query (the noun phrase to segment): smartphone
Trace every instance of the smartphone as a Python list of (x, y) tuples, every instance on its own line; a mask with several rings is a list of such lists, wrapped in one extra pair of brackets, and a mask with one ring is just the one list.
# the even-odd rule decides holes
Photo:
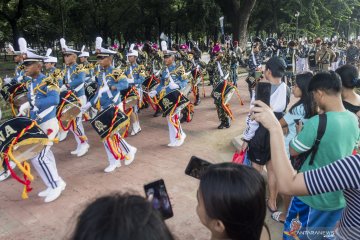
[(200, 179), (202, 174), (211, 164), (210, 162), (206, 161), (195, 156), (192, 156), (185, 170), (185, 174), (186, 174), (197, 179)]
[(271, 84), (267, 82), (258, 82), (256, 87), (255, 100), (260, 100), (269, 106), (270, 106), (271, 87)]
[(173, 212), (170, 200), (166, 189), (165, 184), (163, 179), (162, 179), (155, 181), (148, 184), (144, 185), (144, 189), (147, 199), (150, 199), (152, 204), (153, 208), (159, 210), (164, 220), (173, 217)]

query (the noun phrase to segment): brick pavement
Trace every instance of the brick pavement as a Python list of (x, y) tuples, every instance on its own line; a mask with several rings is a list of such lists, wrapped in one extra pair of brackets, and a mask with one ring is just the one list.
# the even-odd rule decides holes
[(34, 170), (35, 180), (32, 185), (33, 189), (28, 200), (21, 200), (22, 185), (11, 179), (0, 183), (0, 239), (42, 239), (47, 240), (68, 238), (76, 222), (76, 217), (89, 202), (99, 196), (117, 191), (129, 191), (143, 195), (143, 184), (163, 177), (173, 204), (174, 217), (166, 221), (177, 239), (209, 239), (210, 234), (200, 223), (196, 214), (196, 192), (199, 181), (184, 174), (184, 170), (189, 160), (192, 155), (214, 162), (230, 161), (234, 150), (231, 141), (234, 137), (240, 134), (245, 122), (244, 118), (248, 109), (248, 94), (243, 80), (240, 89), (246, 105), (240, 106), (237, 97), (233, 97), (230, 103), (235, 118), (230, 129), (217, 130), (219, 124), (213, 100), (210, 96), (211, 88), (206, 86), (206, 98), (202, 98), (201, 104), (195, 108), (195, 113), (193, 121), (182, 125), (187, 135), (184, 145), (178, 148), (171, 148), (167, 147), (169, 139), (166, 119), (161, 117), (153, 118), (151, 108), (141, 111), (140, 116), (142, 131), (139, 135), (127, 137), (127, 141), (138, 149), (135, 161), (129, 166), (124, 166), (107, 175), (102, 171), (107, 165), (106, 154), (98, 136), (88, 122), (84, 124), (91, 147), (88, 154), (80, 158), (73, 157), (70, 153), (75, 147), (75, 140), (70, 133), (65, 142), (58, 143), (52, 148), (57, 161), (59, 173), (66, 182), (67, 186), (61, 197), (53, 203), (44, 204), (42, 198), (37, 197), (37, 193), (45, 188), (42, 182), (37, 176)]

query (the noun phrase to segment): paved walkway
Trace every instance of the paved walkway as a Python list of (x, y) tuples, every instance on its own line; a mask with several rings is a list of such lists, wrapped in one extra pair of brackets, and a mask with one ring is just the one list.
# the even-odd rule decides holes
[[(118, 191), (124, 192), (128, 191), (144, 195), (143, 190), (144, 184), (157, 179), (164, 178), (172, 203), (175, 217), (166, 221), (177, 239), (209, 239), (210, 234), (200, 223), (195, 210), (197, 204), (196, 193), (198, 186), (198, 180), (185, 175), (184, 170), (192, 154), (212, 162), (231, 161), (234, 150), (231, 141), (235, 136), (239, 135), (244, 127), (246, 113), (248, 109), (248, 95), (243, 79), (240, 88), (245, 105), (241, 107), (235, 95), (230, 102), (235, 118), (230, 129), (217, 130), (219, 124), (213, 100), (210, 96), (211, 88), (206, 86), (206, 98), (202, 98), (201, 104), (195, 108), (195, 115), (193, 121), (182, 125), (187, 135), (184, 145), (178, 148), (171, 148), (167, 147), (169, 140), (166, 119), (161, 117), (152, 118), (153, 111), (149, 108), (140, 113), (142, 132), (138, 135), (127, 138), (127, 141), (138, 149), (135, 161), (129, 166), (123, 166), (114, 172), (106, 175), (103, 170), (107, 165), (106, 154), (98, 136), (88, 122), (84, 124), (91, 147), (88, 154), (80, 158), (73, 157), (70, 153), (75, 147), (75, 140), (69, 133), (67, 141), (56, 144), (53, 148), (60, 174), (67, 184), (66, 189), (61, 197), (53, 203), (45, 204), (36, 194), (45, 187), (34, 171), (35, 179), (32, 185), (33, 189), (28, 200), (21, 200), (22, 185), (11, 179), (0, 183), (0, 239), (41, 239), (46, 240), (68, 238), (76, 222), (76, 217), (89, 202), (102, 195)], [(279, 239), (280, 225), (267, 219), (273, 233), (273, 239)]]

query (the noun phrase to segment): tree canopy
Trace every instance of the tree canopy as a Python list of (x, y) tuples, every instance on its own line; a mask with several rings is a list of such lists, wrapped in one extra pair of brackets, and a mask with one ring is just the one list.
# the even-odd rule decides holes
[[(184, 41), (189, 39), (206, 41), (219, 39), (220, 35), (219, 17), (225, 16), (225, 33), (245, 44), (249, 36), (257, 36), (266, 37), (275, 35), (294, 38), (298, 31), (298, 36), (317, 37), (324, 37), (341, 36), (346, 38), (360, 35), (360, 0), (264, 0), (260, 1), (252, 0), (80, 0), (0, 0), (0, 46), (7, 42), (13, 42), (16, 47), (18, 37), (23, 36), (30, 42), (39, 47), (52, 47), (58, 39), (63, 37), (77, 45), (93, 45), (95, 37), (99, 35), (106, 39), (117, 40), (121, 43), (149, 40), (157, 42), (162, 31), (175, 42)], [(299, 16), (294, 15), (299, 11)]]

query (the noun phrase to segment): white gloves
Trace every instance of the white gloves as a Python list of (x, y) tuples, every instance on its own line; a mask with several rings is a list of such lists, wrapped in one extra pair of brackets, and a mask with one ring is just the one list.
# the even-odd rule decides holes
[(153, 90), (149, 92), (149, 96), (152, 98), (156, 96), (157, 92), (156, 90)]
[(89, 102), (88, 102), (83, 106), (81, 108), (81, 112), (85, 112), (91, 107), (91, 103)]
[(100, 88), (99, 92), (100, 96), (101, 94), (110, 90), (108, 86), (107, 85), (105, 86)]
[(35, 106), (34, 106), (32, 110), (32, 111), (36, 112), (40, 110)]
[(134, 78), (127, 78), (128, 83), (130, 84), (134, 83)]
[(170, 86), (168, 87), (172, 90), (179, 88), (179, 85), (171, 81), (168, 86)]
[(62, 85), (61, 89), (60, 87), (60, 92), (66, 91), (67, 89), (68, 88), (64, 85), (66, 84)]
[(29, 108), (30, 110), (30, 104), (31, 103), (27, 102), (25, 103), (20, 106), (18, 116), (25, 116), (26, 114), (26, 112)]

